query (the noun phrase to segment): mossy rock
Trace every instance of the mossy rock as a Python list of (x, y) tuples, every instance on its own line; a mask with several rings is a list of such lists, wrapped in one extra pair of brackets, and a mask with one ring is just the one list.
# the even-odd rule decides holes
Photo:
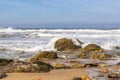
[(37, 64), (42, 72), (46, 72), (51, 70), (53, 67), (49, 64), (45, 63), (41, 61), (37, 61), (33, 63), (36, 64)]
[(99, 59), (99, 54), (95, 53), (92, 54), (92, 59)]
[(0, 66), (5, 66), (12, 62), (14, 61), (12, 59), (8, 59), (0, 58)]
[(32, 58), (29, 60), (32, 62), (42, 59), (56, 59), (57, 57), (57, 53), (48, 51), (43, 51), (37, 54)]
[(30, 72), (29, 73), (33, 72), (31, 73), (47, 72), (50, 71), (52, 68), (53, 67), (49, 64), (45, 63), (41, 61), (37, 61), (35, 62), (30, 62), (32, 63), (26, 62), (16, 62), (11, 65), (4, 67), (6, 68), (2, 70), (6, 70), (3, 72), (12, 73), (16, 72), (23, 73), (28, 72), (26, 73)]
[(63, 38), (60, 39), (55, 42), (54, 48), (58, 50), (56, 51), (64, 51), (77, 50), (83, 48), (80, 46), (75, 45), (71, 39)]
[(102, 52), (104, 51), (101, 47), (95, 44), (91, 44), (87, 45), (87, 46), (83, 48), (83, 51), (89, 52), (89, 51)]

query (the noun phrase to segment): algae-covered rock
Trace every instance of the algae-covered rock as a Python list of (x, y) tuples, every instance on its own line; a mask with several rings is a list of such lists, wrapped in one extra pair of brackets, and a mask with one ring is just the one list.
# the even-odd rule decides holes
[(12, 62), (14, 61), (12, 59), (8, 59), (0, 58), (0, 66), (5, 66)]
[(90, 51), (103, 52), (103, 49), (99, 46), (95, 44), (91, 44), (87, 45), (87, 46), (83, 48), (83, 51), (89, 52)]
[[(63, 38), (60, 39), (55, 42), (54, 48), (58, 50), (59, 51), (63, 51), (76, 50), (83, 48), (80, 46), (75, 45), (71, 39)], [(78, 40), (77, 39), (77, 41), (78, 41)], [(80, 44), (80, 41), (79, 42)]]
[(38, 72), (36, 73), (41, 72), (47, 72), (51, 70), (52, 68), (52, 66), (48, 64), (41, 61), (37, 61), (32, 63), (24, 62), (18, 62), (14, 63), (11, 65), (4, 67), (6, 68), (2, 70), (6, 70), (3, 72), (11, 73), (18, 72), (22, 73), (20, 72), (30, 72), (28, 73), (32, 72), (32, 73), (36, 72), (34, 73)]
[(43, 51), (37, 54), (32, 58), (29, 60), (32, 62), (42, 59), (56, 59), (57, 57), (57, 53), (48, 51)]

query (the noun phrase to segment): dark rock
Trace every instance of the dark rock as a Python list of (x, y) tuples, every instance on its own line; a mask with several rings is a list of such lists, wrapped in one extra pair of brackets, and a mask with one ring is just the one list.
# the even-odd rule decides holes
[(84, 67), (98, 67), (100, 65), (97, 63), (87, 63), (89, 64), (85, 64)]
[(103, 49), (99, 46), (95, 44), (91, 44), (87, 45), (87, 46), (83, 48), (83, 51), (87, 52), (92, 51), (103, 52)]
[(3, 77), (7, 77), (6, 73), (2, 72), (0, 72), (0, 79), (5, 78)]
[(116, 64), (118, 65), (119, 66), (120, 66), (120, 62)]
[(5, 66), (14, 61), (10, 59), (8, 59), (0, 58), (0, 66)]
[[(60, 39), (55, 42), (54, 48), (58, 50), (59, 51), (63, 51), (76, 50), (83, 48), (80, 46), (75, 45), (71, 39), (63, 38)], [(81, 42), (80, 40), (79, 43)], [(77, 41), (78, 41), (78, 40), (77, 39)]]
[(75, 77), (71, 80), (81, 80), (83, 79), (79, 77)]
[(42, 59), (56, 59), (57, 57), (57, 53), (48, 51), (43, 51), (41, 52), (36, 55), (31, 59), (29, 60), (32, 62)]
[(119, 80), (120, 78), (120, 72), (119, 74), (117, 73), (109, 73), (108, 76), (108, 78), (113, 78)]

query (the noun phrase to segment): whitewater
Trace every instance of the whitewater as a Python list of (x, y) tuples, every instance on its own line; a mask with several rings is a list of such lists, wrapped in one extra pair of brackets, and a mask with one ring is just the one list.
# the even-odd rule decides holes
[(29, 56), (29, 54), (31, 54), (42, 51), (46, 50), (51, 51), (55, 51), (54, 47), (55, 41), (59, 39), (60, 38), (68, 38), (73, 40), (75, 44), (79, 45), (80, 44), (75, 41), (76, 39), (76, 38), (80, 40), (84, 43), (82, 47), (84, 47), (88, 44), (93, 43), (100, 45), (103, 48), (107, 50), (112, 50), (116, 48), (116, 47), (120, 47), (120, 29), (105, 30), (93, 29), (22, 29), (4, 28), (0, 28), (0, 57), (14, 57), (18, 58), (19, 53), (18, 55), (17, 53), (23, 52), (27, 53), (25, 55)]

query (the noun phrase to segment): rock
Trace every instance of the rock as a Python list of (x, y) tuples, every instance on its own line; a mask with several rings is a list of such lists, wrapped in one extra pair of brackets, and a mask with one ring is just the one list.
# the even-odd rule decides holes
[(65, 64), (57, 63), (55, 65), (54, 63), (54, 68), (58, 69), (67, 68)]
[[(63, 38), (60, 39), (55, 42), (54, 48), (58, 50), (56, 51), (71, 51), (81, 49), (83, 47), (75, 45), (71, 39)], [(80, 42), (80, 41), (79, 40), (79, 42)]]
[(52, 68), (52, 66), (43, 62), (39, 61), (37, 61), (32, 63), (24, 62), (18, 62), (14, 63), (11, 65), (6, 66), (4, 70), (6, 70), (4, 71), (8, 73), (21, 72), (37, 72), (35, 73), (42, 72), (47, 72), (51, 70)]
[(106, 73), (110, 72), (109, 71), (108, 69), (102, 69), (101, 72)]
[(81, 80), (83, 79), (79, 77), (75, 77), (71, 80)]
[(81, 76), (82, 80), (91, 80), (90, 77), (86, 76)]
[(98, 67), (98, 63), (88, 63), (83, 66), (85, 67)]
[(106, 63), (101, 63), (97, 66), (102, 67), (107, 67), (109, 65)]
[(83, 48), (83, 51), (87, 52), (91, 51), (102, 52), (104, 51), (101, 47), (95, 44), (91, 44), (87, 45), (87, 46)]
[(84, 64), (76, 63), (72, 65), (72, 68), (76, 69), (79, 68), (84, 68)]
[(97, 53), (93, 53), (92, 55), (92, 59), (99, 59), (99, 55)]
[(112, 58), (112, 55), (103, 53), (102, 53), (100, 54), (99, 55), (99, 59), (103, 59)]
[(86, 59), (90, 58), (90, 54), (83, 52), (85, 53), (77, 54), (76, 57), (84, 59)]
[(119, 73), (113, 72), (115, 73), (108, 73), (108, 78), (112, 78), (118, 80), (120, 79), (120, 73)]
[(31, 59), (29, 60), (32, 62), (42, 59), (56, 59), (57, 57), (57, 53), (48, 51), (43, 51), (41, 52), (36, 55)]
[(38, 65), (40, 71), (45, 72), (51, 71), (50, 70), (54, 67), (49, 64), (45, 63), (41, 61), (37, 61), (33, 63), (37, 65)]
[(118, 65), (119, 66), (120, 66), (120, 62), (116, 64)]
[(81, 77), (75, 77), (71, 80), (92, 80), (87, 76), (83, 76)]
[(2, 72), (0, 72), (0, 79), (5, 78), (3, 77), (7, 77), (6, 73)]
[(70, 63), (80, 63), (80, 61), (75, 60), (71, 60)]
[(0, 66), (5, 66), (14, 61), (10, 59), (8, 59), (0, 58)]

